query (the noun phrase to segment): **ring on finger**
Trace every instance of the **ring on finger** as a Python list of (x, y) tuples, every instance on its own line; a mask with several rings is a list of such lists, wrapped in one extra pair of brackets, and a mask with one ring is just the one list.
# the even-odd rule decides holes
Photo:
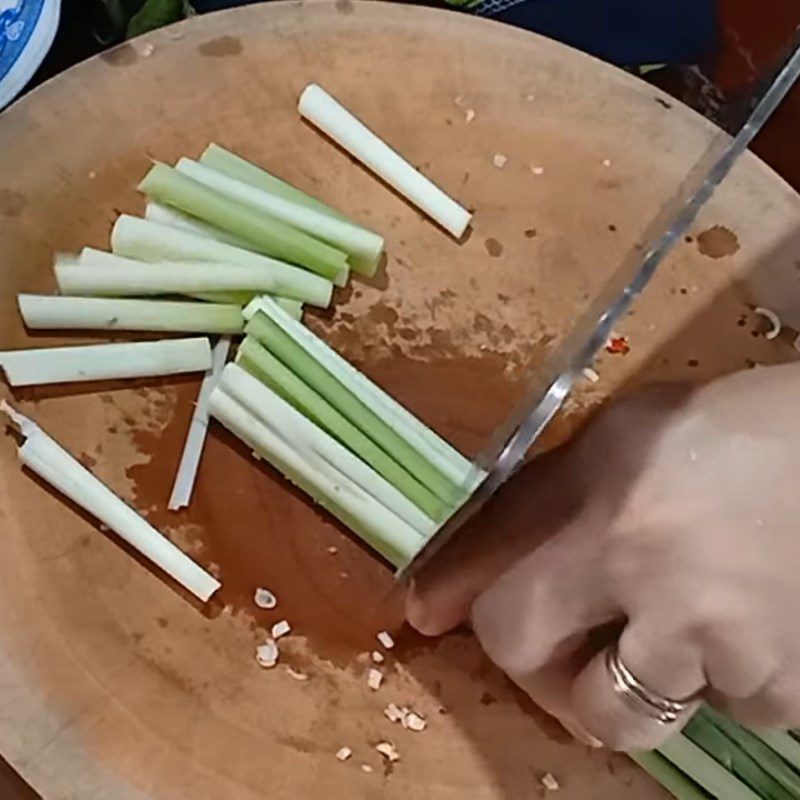
[(614, 691), (630, 709), (663, 725), (673, 724), (689, 710), (699, 697), (699, 692), (685, 699), (677, 700), (666, 697), (644, 685), (624, 664), (619, 653), (619, 646), (615, 645), (607, 651), (606, 665), (614, 685)]

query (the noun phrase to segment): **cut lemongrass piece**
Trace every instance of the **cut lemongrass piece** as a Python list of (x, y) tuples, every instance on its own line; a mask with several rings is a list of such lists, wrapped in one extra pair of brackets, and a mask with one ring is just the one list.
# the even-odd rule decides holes
[(663, 756), (656, 752), (637, 752), (628, 754), (630, 758), (649, 774), (665, 789), (678, 800), (708, 800), (709, 796), (703, 789)]
[(0, 352), (0, 363), (10, 385), (21, 386), (103, 380), (151, 377), (205, 371), (211, 367), (211, 351), (207, 338), (193, 338), (146, 342), (105, 344), (21, 350)]
[(264, 348), (254, 339), (248, 336), (240, 346), (237, 356), (237, 363), (276, 392), (287, 401), (350, 449), (421, 510), (430, 519), (441, 522), (449, 515), (450, 508), (416, 477), (399, 464), (322, 396), (309, 386), (272, 353)]
[(455, 506), (459, 501), (459, 487), (455, 484), (412, 446), (388, 423), (365, 402), (315, 359), (295, 338), (294, 333), (299, 324), (286, 317), (284, 326), (278, 324), (267, 313), (258, 312), (246, 323), (245, 332), (260, 342), (307, 385), (321, 396), (345, 418), (374, 442), (394, 460), (449, 507)]
[(222, 336), (213, 349), (211, 370), (207, 372), (201, 385), (172, 492), (168, 505), (168, 510), (177, 510), (188, 506), (191, 498), (201, 457), (205, 442), (209, 419), (208, 406), (211, 393), (216, 386), (226, 362), (231, 344), (230, 338)]
[[(308, 494), (395, 566), (399, 568), (407, 564), (420, 547), (423, 540), (417, 532), (324, 457), (337, 443), (319, 428), (314, 428), (311, 440), (295, 435), (300, 427), (278, 426), (257, 416), (226, 392), (224, 372), (222, 382), (212, 394), (210, 408), (212, 415), (244, 442), (259, 456), (267, 460), (289, 480)], [(284, 415), (295, 413), (295, 419), (303, 417), (271, 391), (270, 410), (281, 408)], [(230, 364), (225, 371), (239, 369)]]
[(298, 106), (300, 114), (323, 132), (456, 238), (463, 236), (471, 220), (471, 214), (432, 182), (420, 173), (319, 86), (311, 83), (302, 93)]
[(244, 309), (245, 319), (249, 320), (259, 311), (263, 311), (289, 334), (340, 382), (357, 395), (390, 425), (422, 455), (432, 463), (455, 484), (465, 488), (465, 495), (472, 491), (482, 480), (484, 476), (473, 464), (448, 443), (330, 347), (305, 326), (292, 325), (269, 298), (258, 298)]
[(149, 221), (187, 232), (197, 236), (227, 244), (241, 249), (252, 250), (254, 246), (250, 242), (173, 208), (151, 201), (146, 204), (144, 219)]
[(384, 248), (382, 237), (350, 222), (336, 218), (329, 214), (289, 200), (231, 177), (190, 159), (182, 158), (177, 164), (176, 169), (189, 177), (218, 192), (249, 207), (274, 217), (347, 253), (355, 270), (368, 276), (374, 275)]
[[(257, 266), (273, 270), (277, 268), (296, 270), (318, 282), (324, 278), (267, 256), (154, 222), (122, 214), (114, 224), (111, 236), (111, 247), (115, 254), (142, 261), (152, 262), (171, 261), (189, 261), (212, 262), (243, 266)], [(336, 278), (344, 285), (347, 279), (346, 266)]]
[(273, 293), (325, 307), (329, 304), (332, 294), (332, 284), (319, 276), (288, 265), (278, 264), (273, 267), (230, 265), (216, 262), (183, 261), (153, 263), (137, 261), (87, 248), (82, 252), (82, 263), (77, 266), (56, 266), (54, 270), (59, 290), (66, 295), (105, 296), (120, 296), (185, 294), (190, 292), (239, 291), (249, 290), (261, 293)]
[(286, 224), (227, 197), (182, 174), (169, 166), (159, 163), (154, 165), (138, 189), (158, 202), (174, 207), (250, 242), (261, 252), (289, 262), (301, 265), (330, 279), (336, 278), (346, 266), (346, 254)]
[(241, 307), (235, 305), (155, 300), (115, 299), (88, 297), (49, 296), (20, 294), (18, 298), (19, 309), (25, 325), (31, 329), (78, 329), (169, 332), (201, 332), (223, 334), (234, 334), (241, 333), (243, 326)]
[(307, 207), (315, 209), (342, 220), (347, 220), (346, 216), (315, 198), (305, 193), (288, 183), (274, 176), (265, 170), (212, 142), (205, 150), (198, 161), (217, 171), (275, 195)]
[(263, 418), (267, 424), (313, 449), (315, 455), (343, 474), (418, 533), (420, 537), (428, 538), (435, 530), (438, 525), (388, 481), (379, 475), (363, 460), (333, 438), (324, 433), (316, 424), (283, 400), (277, 401), (275, 393), (243, 369), (229, 365), (223, 373), (221, 388), (251, 413)]
[(754, 732), (761, 740), (786, 761), (800, 774), (800, 743), (787, 732), (778, 730), (759, 730)]
[[(249, 292), (219, 292), (205, 293), (202, 292), (198, 293), (193, 293), (189, 296), (208, 302), (227, 303), (238, 305), (240, 308), (245, 307), (257, 297)], [(302, 302), (285, 298), (276, 297), (271, 298), (294, 319), (298, 321), (302, 319), (303, 311), (303, 306)]]
[(18, 451), (21, 462), (61, 493), (88, 512), (198, 598), (205, 602), (221, 585), (215, 578), (202, 569), (124, 502), (33, 422), (2, 402), (0, 409), (7, 414), (26, 440)]

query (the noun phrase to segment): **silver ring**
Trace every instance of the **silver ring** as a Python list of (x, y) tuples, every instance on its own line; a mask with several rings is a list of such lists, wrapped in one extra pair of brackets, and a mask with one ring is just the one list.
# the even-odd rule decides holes
[(663, 696), (642, 684), (624, 664), (620, 658), (618, 644), (607, 651), (606, 665), (614, 684), (614, 691), (630, 709), (647, 717), (663, 725), (673, 724), (690, 709), (691, 705), (697, 700), (698, 694), (682, 700), (674, 700)]

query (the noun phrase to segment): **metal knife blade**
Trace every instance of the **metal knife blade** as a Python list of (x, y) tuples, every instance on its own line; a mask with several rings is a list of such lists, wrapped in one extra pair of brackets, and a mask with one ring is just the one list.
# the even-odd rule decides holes
[(462, 506), (428, 541), (409, 564), (397, 573), (398, 579), (411, 578), (419, 572), (517, 469), (528, 451), (560, 408), (578, 376), (607, 342), (614, 326), (650, 281), (661, 262), (692, 224), (703, 207), (800, 76), (800, 45), (796, 37), (794, 48), (770, 79), (762, 83), (763, 91), (748, 119), (733, 139), (721, 130), (681, 184), (675, 196), (663, 206), (636, 246), (630, 251), (600, 294), (579, 319), (570, 334), (549, 358), (541, 375), (532, 382), (518, 406), (496, 432), (487, 448), (475, 461), (467, 485), (474, 485), (482, 471), (486, 476)]

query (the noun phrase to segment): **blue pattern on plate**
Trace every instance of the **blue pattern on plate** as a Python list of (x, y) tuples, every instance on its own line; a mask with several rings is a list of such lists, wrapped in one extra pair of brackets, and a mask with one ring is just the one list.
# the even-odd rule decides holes
[(32, 34), (42, 12), (45, 0), (0, 0), (0, 80), (2, 80), (20, 58)]

